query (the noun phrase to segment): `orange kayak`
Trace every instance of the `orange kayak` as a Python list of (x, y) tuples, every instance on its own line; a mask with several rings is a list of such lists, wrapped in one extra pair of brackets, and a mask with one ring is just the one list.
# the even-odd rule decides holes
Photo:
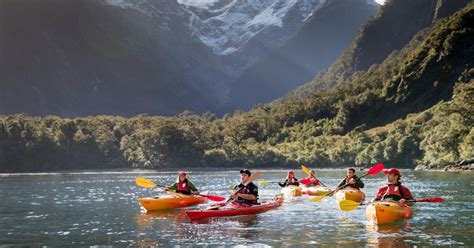
[(289, 186), (287, 186), (281, 189), (281, 193), (285, 195), (287, 197), (295, 197), (302, 196), (302, 188), (297, 186), (291, 185)]
[[(302, 189), (303, 194), (305, 194), (313, 196), (322, 196), (327, 194), (331, 192), (332, 190), (326, 187), (320, 186), (315, 186), (311, 187), (307, 187)], [(331, 196), (334, 194), (332, 193), (327, 196)]]
[(412, 216), (412, 211), (408, 205), (401, 204), (397, 202), (387, 201), (380, 202), (376, 202), (367, 204), (366, 213), (367, 219), (371, 222), (377, 224), (384, 224), (402, 221), (404, 221)]
[(140, 198), (139, 201), (142, 206), (148, 211), (152, 211), (168, 209), (180, 208), (185, 207), (192, 206), (204, 203), (207, 201), (207, 198), (202, 196), (188, 195), (181, 194), (177, 193), (171, 193), (173, 194), (160, 196), (156, 198)]
[(336, 199), (339, 201), (346, 200), (351, 200), (360, 203), (364, 201), (365, 199), (365, 194), (361, 191), (357, 189), (351, 188), (346, 188), (342, 190), (339, 190), (335, 195)]

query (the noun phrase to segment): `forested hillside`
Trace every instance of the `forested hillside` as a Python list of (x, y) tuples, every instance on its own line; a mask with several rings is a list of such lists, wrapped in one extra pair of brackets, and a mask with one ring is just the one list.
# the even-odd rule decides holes
[[(420, 31), (403, 47), (392, 52), (378, 64), (374, 64), (349, 76), (333, 87), (322, 91), (309, 92), (298, 98), (291, 97), (266, 105), (255, 106), (251, 111), (228, 114), (221, 119), (210, 113), (197, 116), (186, 112), (176, 117), (137, 116), (133, 118), (106, 116), (72, 119), (64, 119), (53, 116), (39, 118), (22, 115), (0, 116), (0, 167), (2, 172), (126, 167), (145, 168), (160, 168), (180, 166), (282, 166), (302, 163), (330, 167), (373, 164), (379, 162), (410, 168), (419, 163), (432, 164), (456, 163), (462, 160), (474, 158), (474, 99), (474, 45), (474, 3), (471, 4), (447, 18), (437, 20)], [(361, 53), (370, 53), (371, 47), (367, 47)]]

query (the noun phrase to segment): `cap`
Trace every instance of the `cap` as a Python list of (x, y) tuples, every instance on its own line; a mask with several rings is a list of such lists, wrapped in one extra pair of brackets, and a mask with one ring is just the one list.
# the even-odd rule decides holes
[(385, 169), (384, 174), (394, 174), (400, 177), (401, 175), (399, 171), (395, 168), (390, 168), (392, 169), (386, 170)]
[(289, 174), (294, 174), (294, 171), (293, 170), (289, 170), (288, 173)]
[(241, 175), (243, 173), (245, 173), (249, 176), (251, 176), (251, 172), (247, 169), (244, 169), (240, 170)]
[(186, 175), (186, 172), (182, 171), (179, 171), (178, 175), (181, 176), (182, 175)]
[(315, 175), (316, 174), (315, 170), (310, 170), (310, 174)]

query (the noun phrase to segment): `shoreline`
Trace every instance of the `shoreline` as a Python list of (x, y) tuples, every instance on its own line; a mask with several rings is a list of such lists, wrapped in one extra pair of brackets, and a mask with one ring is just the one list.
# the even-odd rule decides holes
[(466, 171), (470, 171), (474, 170), (474, 160), (464, 160), (456, 164), (433, 165), (429, 165), (423, 164), (418, 165), (413, 169), (416, 171), (450, 171), (457, 172)]
[[(87, 174), (93, 175), (96, 174), (137, 174), (142, 173), (157, 174), (161, 173), (168, 174), (168, 173), (172, 174), (184, 169), (189, 172), (200, 171), (237, 171), (243, 169), (239, 167), (230, 167), (226, 168), (218, 167), (182, 167), (180, 168), (163, 168), (151, 169), (125, 168), (95, 169), (73, 170), (38, 171), (36, 172), (0, 172), (0, 177), (28, 175), (64, 175)], [(469, 161), (469, 163), (463, 163), (464, 161), (458, 164), (438, 165), (424, 165), (422, 164), (418, 165), (414, 168), (399, 168), (400, 170), (423, 171), (452, 172), (469, 172), (474, 170), (474, 161)], [(284, 167), (257, 167), (249, 168), (251, 171), (262, 170), (270, 171), (275, 170), (300, 170), (300, 168), (287, 167), (283, 166)], [(320, 171), (343, 170), (350, 168), (351, 167), (308, 167), (308, 168)], [(353, 167), (357, 171), (364, 171), (369, 168), (363, 167), (357, 167)], [(388, 166), (384, 169), (388, 169), (391, 166)]]

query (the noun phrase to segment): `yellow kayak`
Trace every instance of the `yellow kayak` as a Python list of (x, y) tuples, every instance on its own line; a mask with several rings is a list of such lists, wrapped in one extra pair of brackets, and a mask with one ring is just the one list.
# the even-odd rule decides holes
[(291, 185), (290, 185), (281, 189), (281, 193), (285, 195), (285, 197), (297, 197), (302, 196), (302, 188), (297, 186)]
[(152, 211), (168, 209), (180, 208), (185, 207), (192, 206), (204, 203), (207, 201), (207, 197), (192, 195), (187, 195), (176, 193), (171, 193), (173, 194), (160, 196), (156, 198), (140, 198), (139, 201), (142, 206), (148, 211)]
[(361, 191), (357, 189), (351, 188), (350, 187), (338, 191), (335, 196), (338, 201), (347, 200), (351, 200), (359, 203), (363, 202), (365, 198), (365, 194)]
[(406, 220), (412, 216), (412, 211), (408, 205), (401, 204), (397, 202), (389, 201), (385, 201), (381, 202), (376, 202), (367, 204), (366, 213), (367, 219), (371, 222), (377, 224), (383, 224), (397, 222)]
[[(314, 186), (312, 187), (307, 187), (302, 189), (303, 194), (305, 194), (313, 196), (324, 196), (322, 195), (332, 196), (333, 194), (334, 193), (329, 194), (332, 190), (326, 187), (320, 186)], [(330, 195), (327, 195), (328, 194)]]

